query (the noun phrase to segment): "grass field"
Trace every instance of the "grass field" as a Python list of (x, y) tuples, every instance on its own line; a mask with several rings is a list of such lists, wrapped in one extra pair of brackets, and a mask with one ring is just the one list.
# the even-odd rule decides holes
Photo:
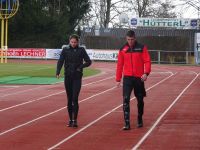
[[(58, 80), (57, 81), (55, 77), (56, 71), (56, 65), (54, 64), (40, 64), (20, 63), (9, 63), (7, 64), (0, 64), (0, 84), (52, 84), (57, 82)], [(100, 70), (93, 69), (89, 68), (85, 68), (83, 74), (84, 77), (89, 76), (91, 76), (100, 73)], [(65, 76), (64, 75), (64, 69), (62, 69), (61, 73), (61, 77)]]

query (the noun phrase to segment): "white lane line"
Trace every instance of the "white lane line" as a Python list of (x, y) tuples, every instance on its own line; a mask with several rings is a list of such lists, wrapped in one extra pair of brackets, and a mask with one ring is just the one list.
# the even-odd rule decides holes
[[(47, 96), (41, 97), (37, 99), (32, 100), (22, 103), (15, 105), (2, 109), (0, 109), (0, 113), (1, 112), (14, 108), (28, 104), (33, 102), (38, 101), (43, 99), (48, 98), (52, 96), (58, 95), (65, 92), (65, 90), (58, 92)], [(103, 79), (93, 82), (86, 84), (82, 85), (85, 86), (89, 86), (89, 85), (98, 83), (112, 78), (114, 77), (112, 76), (104, 79)]]
[(4, 86), (0, 86), (0, 88), (17, 88), (21, 86), (10, 86), (2, 85)]
[(156, 121), (153, 125), (148, 131), (141, 139), (132, 149), (133, 150), (137, 150), (138, 148), (145, 140), (151, 133), (156, 127), (161, 120), (167, 113), (174, 105), (179, 99), (183, 94), (190, 86), (196, 79), (199, 75), (200, 74), (196, 74), (196, 77), (189, 83), (177, 97), (173, 102), (162, 114)]
[(109, 77), (96, 81), (83, 85), (84, 86), (85, 86), (97, 83), (110, 79), (115, 77), (114, 76), (110, 76), (112, 77)]
[(34, 88), (33, 88), (20, 91), (13, 93), (15, 92), (7, 94), (0, 96), (1, 97), (6, 97), (12, 95), (24, 93), (30, 91), (35, 90), (33, 89), (38, 89), (43, 87), (45, 86), (38, 86)]
[(0, 86), (0, 93), (2, 93), (2, 94), (6, 92), (4, 91), (9, 91), (13, 89), (21, 87), (22, 86)]
[[(59, 109), (54, 111), (55, 112), (52, 112), (37, 118), (27, 122), (23, 124), (19, 125), (15, 127), (0, 133), (0, 136), (15, 130), (22, 127), (34, 122), (38, 121), (39, 120), (49, 116), (58, 112), (66, 108), (67, 107), (63, 107)], [(157, 85), (163, 82), (169, 78), (173, 75), (173, 72), (170, 76), (162, 80), (153, 86), (148, 89), (146, 90), (148, 90)], [(97, 94), (94, 95), (96, 96), (97, 96), (101, 94), (105, 94), (104, 93), (109, 91), (117, 87), (115, 86), (111, 88)], [(81, 101), (86, 101), (87, 98), (87, 100), (94, 97), (95, 96), (93, 95), (89, 97), (80, 101), (79, 103), (83, 102)], [(89, 84), (91, 84), (90, 82)], [(120, 106), (121, 108), (121, 105)]]
[[(58, 143), (54, 145), (47, 149), (50, 150), (54, 149), (67, 141), (75, 136), (81, 132), (85, 130), (97, 122), (105, 117), (111, 113), (115, 111), (122, 106), (122, 104), (118, 106), (113, 109), (105, 114), (101, 116), (95, 120), (91, 122), (76, 132), (67, 137)], [(171, 75), (160, 81), (147, 89), (147, 91), (148, 91), (154, 87), (160, 84), (174, 75), (172, 72)], [(136, 98), (134, 96), (132, 99), (131, 97), (131, 101)]]
[[(84, 77), (83, 78), (84, 81), (90, 79), (101, 76), (107, 74), (107, 73), (103, 71), (100, 73), (95, 75)], [(63, 81), (58, 81), (60, 82), (55, 82), (55, 84), (59, 84), (65, 82)], [(108, 76), (110, 76), (109, 74)]]
[(151, 74), (171, 74), (173, 72), (168, 71), (160, 72), (162, 71), (158, 71), (154, 72), (151, 72)]
[[(50, 87), (51, 86), (56, 86), (54, 85), (50, 85), (46, 86), (43, 85), (39, 86), (38, 86), (34, 88), (24, 90), (13, 93), (6, 94), (4, 95), (0, 95), (0, 97), (6, 97), (12, 95), (23, 93), (37, 89), (42, 88)], [(115, 76), (111, 76), (111, 77), (106, 78), (101, 81), (103, 81), (113, 77)], [(88, 79), (86, 78), (87, 79), (82, 79), (84, 80)]]
[[(39, 120), (54, 114), (68, 107), (66, 106), (64, 107), (63, 107), (59, 109), (45, 115), (44, 115), (32, 120), (20, 125), (16, 126), (15, 127), (8, 130), (3, 131), (5, 132), (0, 132), (0, 136), (15, 130), (22, 127), (34, 122), (38, 121)], [(79, 103), (83, 102), (92, 98), (96, 96), (98, 96), (112, 90), (116, 88), (116, 86), (113, 87), (99, 93), (93, 95), (80, 101)]]

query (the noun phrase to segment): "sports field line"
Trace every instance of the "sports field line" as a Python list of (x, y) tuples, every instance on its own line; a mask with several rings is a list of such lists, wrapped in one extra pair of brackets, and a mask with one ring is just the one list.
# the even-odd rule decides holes
[(0, 91), (1, 93), (7, 91), (8, 91), (14, 88), (14, 89), (17, 88), (22, 87), (20, 86), (0, 86)]
[[(103, 71), (99, 73), (94, 75), (90, 76), (83, 77), (83, 80), (91, 79), (92, 78), (98, 77), (106, 74), (107, 73)], [(63, 83), (65, 81), (57, 81), (59, 82), (55, 82), (55, 84)], [(61, 75), (61, 77), (62, 77), (62, 76)]]
[[(1, 112), (14, 108), (25, 105), (26, 104), (27, 104), (38, 101), (43, 99), (48, 98), (52, 96), (58, 95), (65, 92), (65, 90), (58, 92), (53, 94), (41, 97), (34, 100), (32, 100), (25, 102), (15, 105), (2, 109), (0, 109), (0, 113)], [(112, 76), (110, 77), (96, 81), (89, 83), (83, 85), (83, 86), (87, 86), (101, 82), (112, 78), (114, 77)]]
[[(15, 127), (8, 130), (4, 131), (0, 133), (0, 136), (15, 130), (17, 129), (25, 126), (32, 123), (44, 118), (45, 118), (56, 113), (60, 111), (62, 111), (62, 110), (67, 108), (67, 106), (63, 107), (52, 112), (47, 114), (34, 119), (23, 124), (16, 126)], [(106, 92), (107, 92), (114, 89), (115, 88), (117, 87), (115, 86), (111, 88), (97, 94), (95, 94), (93, 95), (80, 101), (79, 103), (80, 103), (89, 99), (93, 98), (94, 96), (94, 95), (97, 96), (105, 93)], [(153, 86), (152, 87), (156, 86), (158, 83), (163, 82), (173, 75), (173, 72), (170, 76), (162, 80)], [(87, 84), (92, 84), (90, 83), (89, 83)], [(150, 87), (149, 89), (151, 89)]]
[(184, 93), (191, 85), (197, 78), (200, 74), (200, 73), (197, 74), (196, 72), (196, 76), (194, 78), (182, 91), (171, 104), (160, 116), (153, 125), (148, 131), (141, 139), (132, 149), (133, 150), (137, 150), (138, 148), (145, 140), (152, 132), (159, 123), (167, 113), (174, 105)]
[(9, 88), (17, 88), (22, 86), (11, 86), (7, 85), (9, 86), (3, 85), (5, 86), (0, 86), (0, 88), (6, 88), (4, 87)]
[[(15, 127), (5, 131), (1, 132), (0, 131), (0, 136), (4, 135), (5, 134), (15, 130), (22, 127), (34, 122), (49, 116), (58, 112), (62, 110), (67, 108), (67, 106), (66, 106), (64, 107), (63, 107), (52, 112), (45, 115), (44, 115), (32, 120), (20, 125), (16, 126)], [(108, 89), (93, 95), (80, 101), (79, 103), (83, 102), (92, 98), (100, 95), (112, 90), (116, 88), (116, 86), (113, 87)]]
[(173, 73), (169, 71), (163, 72), (161, 71), (157, 72), (153, 71), (155, 72), (151, 72), (151, 74), (170, 74)]
[[(0, 96), (0, 97), (4, 97), (12, 95), (24, 93), (28, 91), (31, 91), (35, 89), (44, 88), (48, 87), (55, 86), (55, 84), (53, 85), (43, 86), (45, 85), (38, 86), (34, 88), (29, 89), (20, 91), (14, 93), (6, 94), (2, 96)], [(101, 80), (103, 81), (111, 78), (115, 76), (113, 76), (109, 77)], [(82, 79), (85, 80), (87, 79)], [(1, 101), (1, 100), (0, 99), (0, 101)]]
[[(57, 147), (69, 140), (80, 133), (88, 128), (94, 124), (110, 114), (122, 106), (124, 104), (122, 104), (118, 106), (113, 109), (105, 114), (101, 116), (95, 120), (91, 122), (85, 126), (81, 128), (81, 129), (67, 137), (61, 141), (47, 149), (50, 150), (55, 149)], [(160, 84), (174, 75), (172, 72), (171, 75), (160, 81), (147, 89), (147, 91), (148, 91), (156, 86)], [(136, 98), (134, 97), (130, 99), (132, 100), (131, 101)]]
[[(12, 95), (24, 93), (28, 91), (33, 91), (31, 90), (38, 89), (44, 87), (43, 85), (39, 86), (38, 86), (34, 88), (32, 88), (25, 90), (20, 91), (13, 93), (7, 94), (0, 96), (1, 97), (6, 97)], [(49, 85), (47, 86), (51, 86), (53, 85)], [(47, 87), (46, 85), (45, 87)]]

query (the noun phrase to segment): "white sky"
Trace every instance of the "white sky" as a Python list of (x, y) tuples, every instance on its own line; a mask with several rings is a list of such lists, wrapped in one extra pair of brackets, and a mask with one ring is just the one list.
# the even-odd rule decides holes
[[(188, 2), (189, 2), (196, 5), (199, 9), (200, 11), (200, 0), (168, 0), (172, 2), (172, 4), (176, 6), (175, 10), (172, 10), (176, 12), (177, 16), (177, 18), (192, 18), (197, 19), (198, 17), (198, 12), (197, 8), (193, 7), (188, 4), (185, 3)], [(125, 12), (128, 16), (129, 20), (131, 18), (137, 17), (136, 13), (133, 11), (131, 12)], [(116, 12), (111, 12), (111, 16), (112, 16), (116, 16), (115, 18), (113, 21), (117, 23), (119, 22), (119, 16), (117, 16), (116, 15)], [(119, 7), (123, 9), (124, 8), (126, 8), (127, 3), (118, 3)], [(98, 2), (96, 1), (100, 2), (100, 0), (90, 0), (93, 2)], [(91, 25), (94, 25), (95, 20), (92, 20), (91, 23)], [(112, 0), (112, 2), (117, 2), (120, 0)], [(97, 20), (96, 22), (97, 26), (99, 22)], [(161, 0), (161, 1), (165, 2), (163, 1), (169, 1), (167, 0)], [(111, 22), (109, 26), (111, 26), (114, 24), (111, 25)], [(200, 14), (199, 17), (200, 19)]]
[(198, 18), (198, 12), (197, 8), (194, 7), (188, 4), (189, 5), (182, 5), (187, 2), (185, 1), (190, 1), (194, 4), (195, 4), (196, 7), (199, 7), (200, 10), (200, 1), (198, 0), (174, 0), (173, 2), (176, 6), (177, 4), (176, 11), (177, 13), (181, 15), (180, 17), (182, 16), (184, 18)]
[[(198, 12), (197, 8), (194, 7), (188, 4), (186, 4), (186, 2), (190, 2), (194, 4), (195, 4), (196, 7), (199, 7), (199, 12), (200, 10), (200, 0), (171, 0), (172, 3), (176, 6), (175, 11), (176, 12), (178, 16), (176, 17), (181, 18), (198, 18)], [(161, 0), (164, 1), (169, 1), (167, 0)], [(200, 13), (199, 16), (200, 18)]]

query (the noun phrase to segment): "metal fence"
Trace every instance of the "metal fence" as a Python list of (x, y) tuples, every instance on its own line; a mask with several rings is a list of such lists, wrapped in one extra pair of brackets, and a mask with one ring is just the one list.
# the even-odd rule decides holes
[(151, 54), (151, 59), (153, 63), (166, 64), (195, 64), (195, 62), (194, 51), (171, 51), (155, 50), (149, 50), (150, 56)]
[[(159, 49), (173, 51), (173, 50), (178, 51), (193, 51), (194, 49), (194, 43), (195, 33), (199, 31), (195, 30), (191, 30), (169, 29), (165, 29), (155, 28), (157, 29), (149, 28), (140, 28), (138, 29), (134, 29), (137, 39), (139, 42), (147, 45), (149, 49)], [(94, 28), (85, 28), (82, 33), (81, 38), (81, 43), (85, 45), (86, 45), (87, 48), (100, 49), (118, 49), (124, 44), (125, 40), (126, 33), (128, 29), (117, 28), (113, 28), (107, 29), (101, 28), (98, 30), (98, 34), (97, 35)]]

